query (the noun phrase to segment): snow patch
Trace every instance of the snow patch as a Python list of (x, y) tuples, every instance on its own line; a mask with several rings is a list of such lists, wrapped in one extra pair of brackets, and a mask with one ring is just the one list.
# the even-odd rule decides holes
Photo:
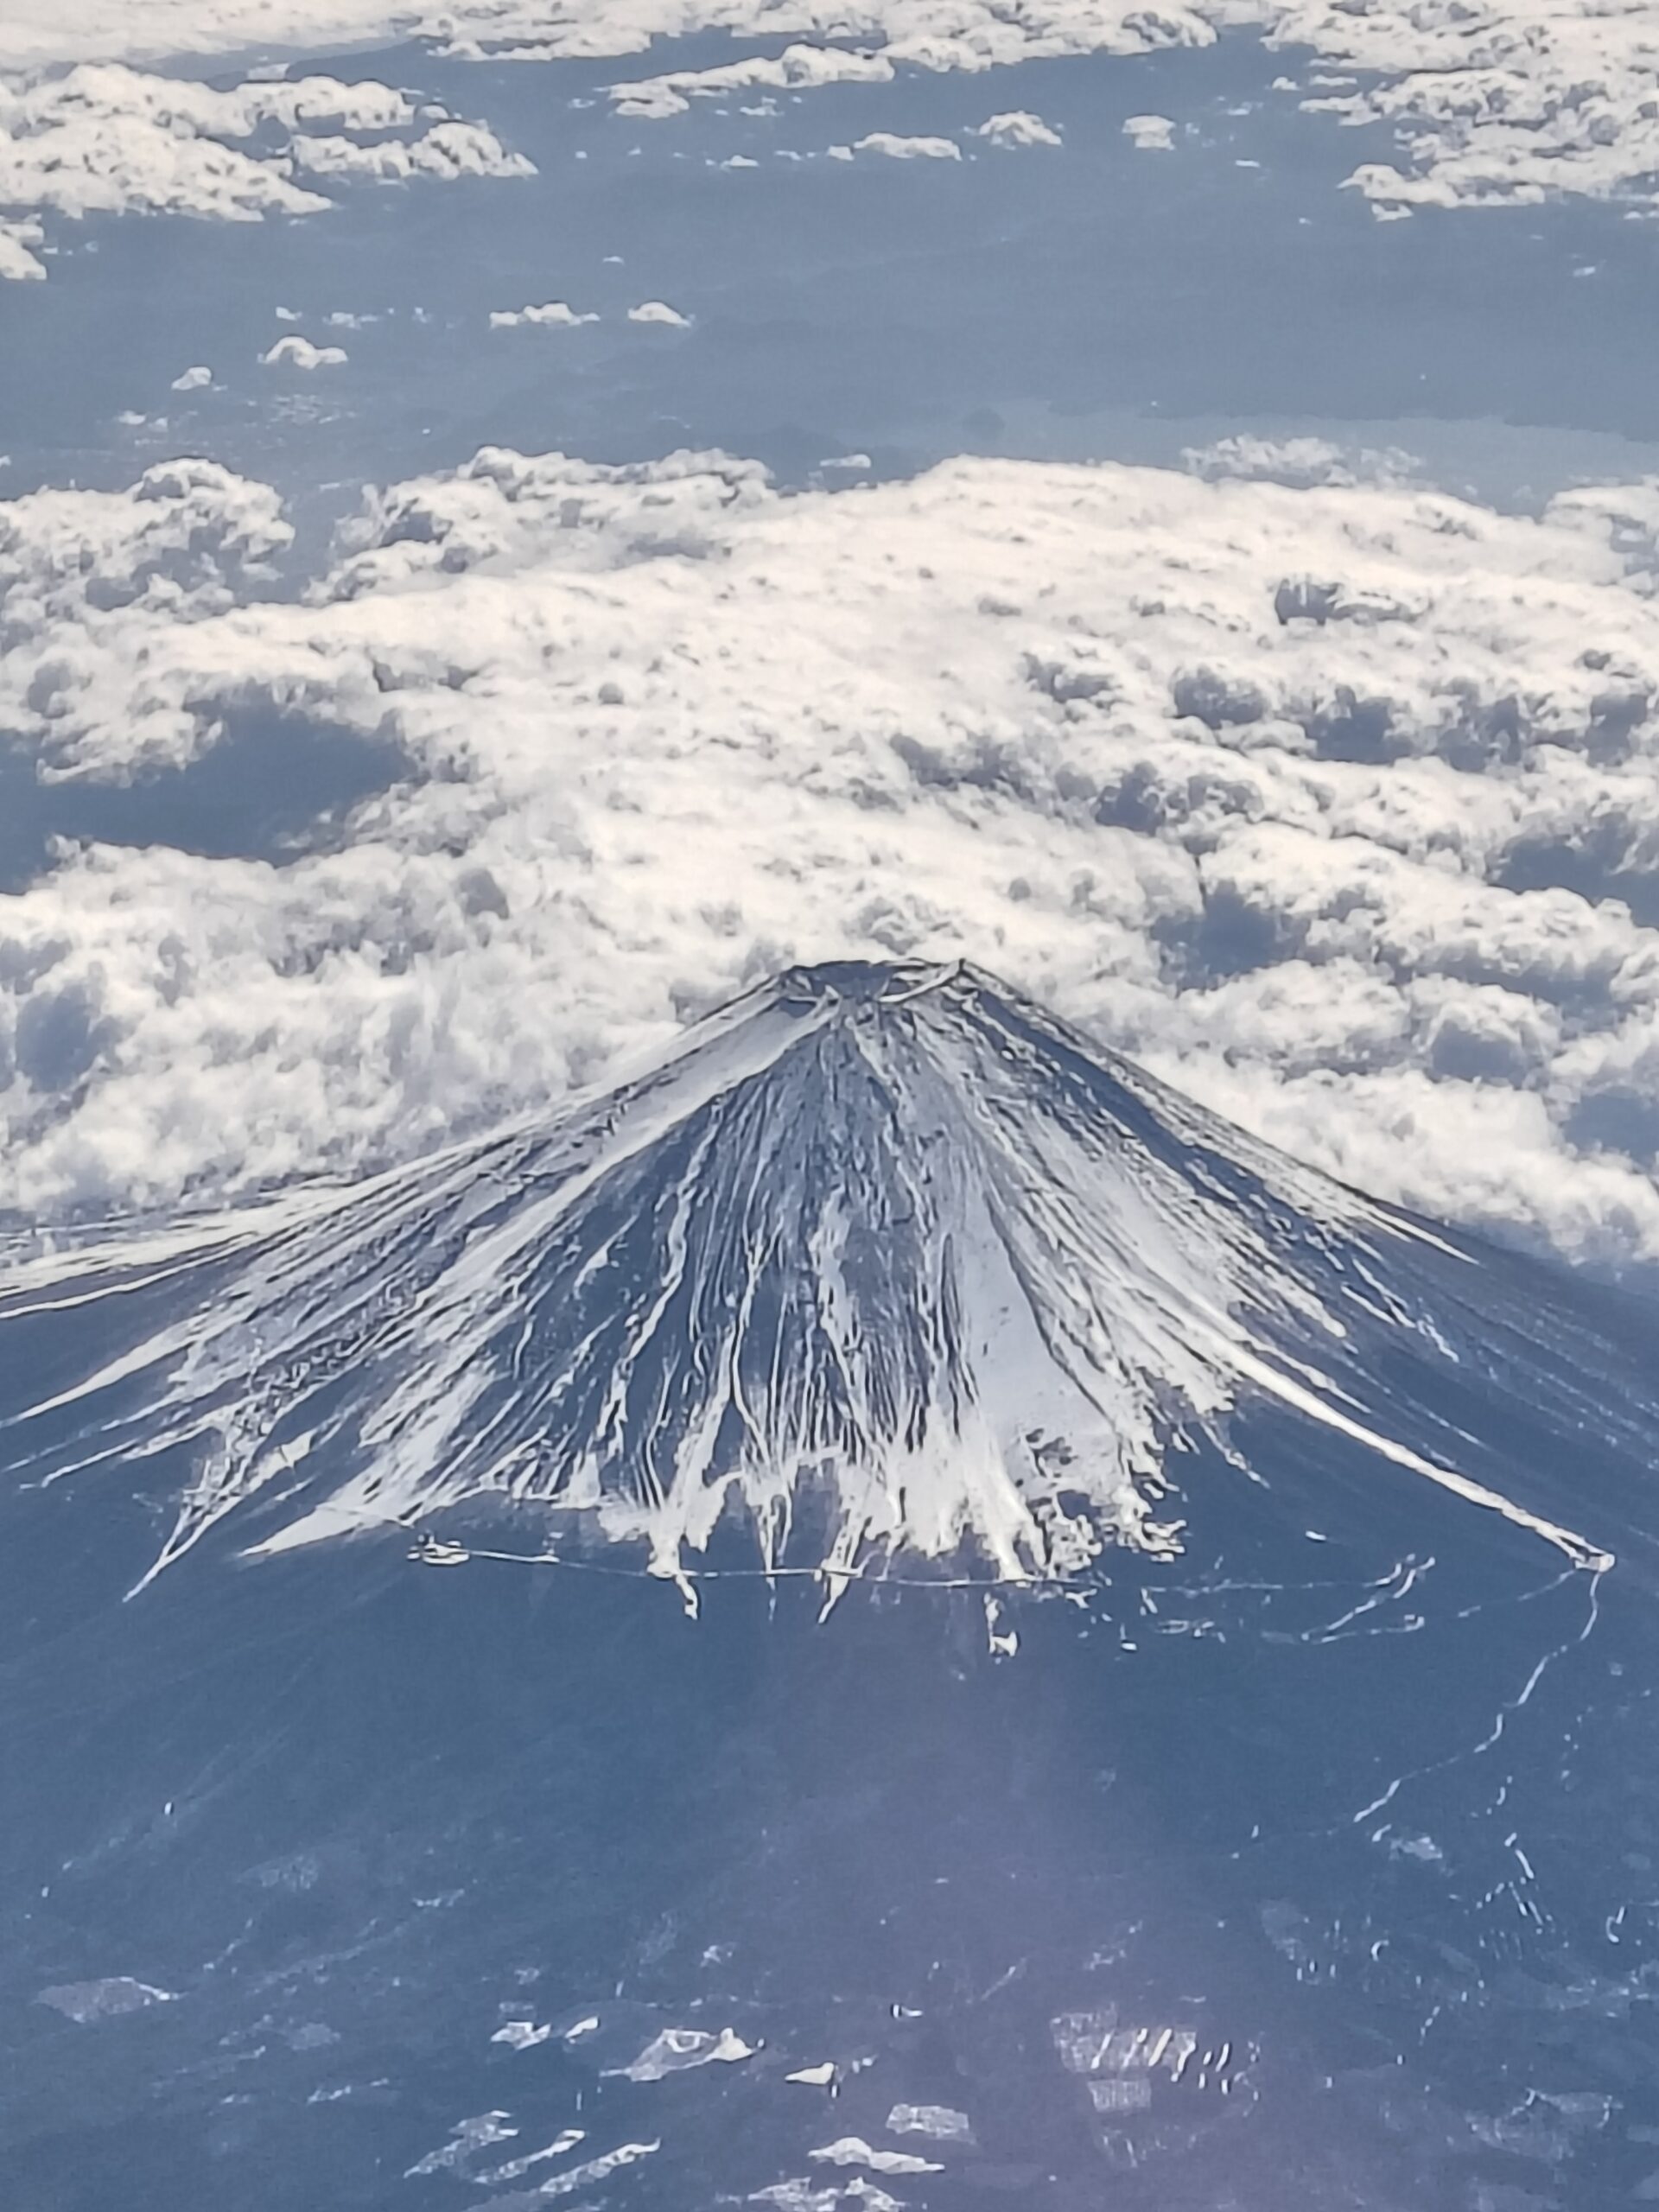
[(898, 2134), (920, 2134), (938, 2141), (971, 2145), (974, 2141), (973, 2127), (967, 2114), (950, 2107), (937, 2105), (901, 2103), (893, 2106), (886, 2123), (889, 2133)]
[(936, 2173), (946, 2171), (941, 2164), (913, 2154), (874, 2148), (861, 2138), (848, 2136), (808, 2152), (814, 2161), (841, 2166), (860, 2164), (888, 2175)]
[(115, 1976), (82, 1983), (52, 1986), (40, 1992), (36, 2002), (48, 2005), (79, 2024), (86, 2024), (177, 2001), (176, 1993), (128, 1976)]
[(756, 2047), (747, 2044), (728, 2027), (714, 2033), (671, 2026), (659, 2033), (627, 2067), (609, 2070), (616, 2075), (639, 2082), (654, 2082), (673, 2074), (710, 2063), (738, 2063), (755, 2055)]

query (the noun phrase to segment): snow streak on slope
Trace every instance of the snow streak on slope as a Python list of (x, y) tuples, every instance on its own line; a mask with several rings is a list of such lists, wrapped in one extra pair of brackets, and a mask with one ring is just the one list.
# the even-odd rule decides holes
[(656, 1572), (678, 1576), (728, 1514), (753, 1532), (765, 1566), (802, 1558), (836, 1579), (911, 1555), (976, 1554), (980, 1571), (1012, 1579), (1065, 1575), (1110, 1540), (1167, 1552), (1179, 1527), (1158, 1517), (1166, 1452), (1248, 1398), (1274, 1401), (1535, 1533), (1582, 1566), (1609, 1563), (1594, 1545), (1380, 1433), (1355, 1395), (1356, 1338), (1385, 1330), (1443, 1361), (1458, 1356), (1413, 1284), (1414, 1255), (1477, 1268), (1417, 1224), (1287, 1163), (969, 969), (847, 964), (788, 972), (695, 1027), (669, 1058), (600, 1098), (341, 1192), (305, 1193), (180, 1248), (178, 1237), (34, 1261), (0, 1289), (0, 1324), (75, 1304), (143, 1316), (122, 1354), (13, 1422), (14, 1446), (39, 1434), (45, 1477), (182, 1448), (194, 1469), (159, 1567), (231, 1514), (260, 1550), (492, 1502), (555, 1510), (609, 1537), (644, 1541)]

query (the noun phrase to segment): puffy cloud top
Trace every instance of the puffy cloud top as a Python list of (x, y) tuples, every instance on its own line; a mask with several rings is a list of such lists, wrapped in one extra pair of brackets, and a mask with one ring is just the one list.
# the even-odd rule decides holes
[(307, 594), (261, 598), (286, 531), (270, 492), (200, 462), (150, 473), (127, 494), (35, 493), (0, 510), (1, 719), (32, 747), (44, 777), (108, 785), (197, 761), (245, 715), (397, 743), (408, 776), (360, 807), (333, 849), (270, 861), (76, 846), (12, 900), (0, 985), (0, 1198), (45, 1210), (236, 1187), (312, 1166), (358, 1167), (597, 1077), (607, 1059), (790, 957), (972, 953), (1287, 1148), (1384, 1194), (1614, 1262), (1658, 1255), (1659, 648), (1651, 594), (1659, 496), (1640, 486), (1566, 497), (1530, 521), (1400, 486), (1287, 486), (1145, 469), (957, 461), (912, 484), (780, 496), (753, 466), (704, 454), (621, 470), (493, 450), (462, 469), (375, 493)]
[(844, 83), (874, 84), (893, 82), (896, 73), (892, 60), (885, 54), (796, 43), (775, 57), (755, 57), (706, 69), (682, 71), (615, 83), (607, 89), (618, 113), (651, 120), (686, 112), (694, 99), (721, 97), (745, 92), (798, 91)]
[(1064, 143), (1061, 132), (1029, 111), (1010, 111), (993, 115), (973, 133), (997, 146), (1009, 149), (1030, 146), (1059, 147)]
[(1137, 149), (1146, 151), (1173, 150), (1174, 127), (1172, 118), (1154, 114), (1137, 114), (1126, 118), (1122, 127), (1123, 135), (1130, 139)]
[(573, 327), (595, 321), (600, 318), (593, 312), (578, 313), (563, 300), (511, 310), (492, 310), (488, 319), (491, 328), (509, 328), (523, 327)]
[[(422, 0), (413, 9), (385, 0), (12, 0), (0, 22), (0, 69), (235, 51), (274, 42), (299, 50), (393, 36), (429, 35), (455, 56), (534, 59), (641, 53), (652, 41), (711, 29), (795, 38), (782, 55), (618, 82), (612, 96), (623, 112), (650, 118), (676, 114), (702, 95), (887, 79), (898, 67), (976, 71), (1051, 56), (1208, 45), (1224, 30), (1257, 30), (1287, 51), (1308, 50), (1321, 60), (1305, 103), (1347, 122), (1392, 124), (1402, 147), (1397, 161), (1362, 162), (1348, 181), (1386, 215), (1424, 206), (1511, 204), (1565, 193), (1655, 205), (1659, 193), (1659, 49), (1649, 0), (1588, 10), (1573, 0), (1378, 0), (1362, 8), (1337, 0), (1181, 0), (1152, 11), (1127, 0), (1042, 0), (1014, 10), (990, 0), (864, 0), (854, 20), (825, 0)], [(145, 123), (149, 99), (123, 87), (89, 163), (85, 141), (66, 140), (62, 167), (98, 204), (149, 205), (157, 188), (229, 210), (258, 213), (281, 202), (281, 175), (250, 176), (272, 165), (245, 153), (234, 161), (188, 149), (192, 141), (245, 137), (232, 126), (188, 124), (176, 155), (156, 143)], [(372, 174), (500, 174), (512, 157), (474, 126), (448, 125), (366, 163), (325, 147), (294, 156), (296, 175), (329, 175), (331, 161)], [(28, 240), (0, 234), (0, 273), (30, 273)], [(0, 206), (60, 206), (46, 194), (7, 192), (0, 157)], [(16, 135), (0, 100), (0, 134)], [(858, 47), (823, 42), (853, 31)], [(1154, 148), (1167, 142), (1144, 131), (1136, 142)], [(191, 87), (202, 101), (237, 99)]]
[(47, 273), (46, 264), (35, 250), (43, 242), (44, 233), (41, 222), (31, 217), (0, 219), (0, 281), (43, 280)]
[[(47, 211), (71, 218), (111, 213), (182, 213), (211, 219), (244, 221), (317, 213), (332, 204), (318, 181), (355, 178), (385, 184), (410, 178), (531, 175), (532, 167), (480, 124), (419, 116), (407, 94), (372, 80), (347, 84), (322, 75), (287, 81), (253, 80), (226, 91), (110, 64), (86, 65), (29, 86), (0, 86), (0, 206)], [(10, 252), (0, 240), (0, 277), (43, 273), (43, 264), (24, 250), (40, 236), (16, 231)], [(364, 143), (364, 134), (410, 133)], [(306, 127), (319, 122), (336, 126), (324, 134)]]
[(1321, 438), (1304, 435), (1276, 441), (1248, 433), (1223, 437), (1208, 447), (1183, 449), (1183, 465), (1210, 480), (1235, 477), (1301, 486), (1405, 483), (1421, 472), (1417, 458), (1398, 448), (1353, 449)]
[(298, 334), (289, 334), (275, 341), (260, 357), (262, 365), (276, 368), (289, 367), (309, 373), (320, 368), (345, 365), (348, 358), (346, 350), (335, 345), (319, 346)]
[(959, 161), (960, 149), (952, 139), (937, 136), (908, 136), (883, 131), (871, 132), (854, 142), (850, 149), (853, 154), (863, 153), (901, 160), (927, 159)]

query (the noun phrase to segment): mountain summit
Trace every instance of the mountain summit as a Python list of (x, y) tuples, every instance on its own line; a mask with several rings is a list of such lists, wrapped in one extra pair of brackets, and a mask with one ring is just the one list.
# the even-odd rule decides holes
[(1501, 1458), (1444, 1411), (1446, 1382), (1497, 1398), (1511, 1417), (1579, 1421), (1592, 1402), (1566, 1342), (1581, 1325), (1513, 1287), (1510, 1260), (1365, 1198), (1248, 1138), (972, 967), (842, 963), (789, 969), (693, 1027), (666, 1056), (606, 1093), (340, 1192), (304, 1192), (200, 1236), (42, 1260), (11, 1280), (0, 1325), (72, 1303), (100, 1306), (120, 1350), (14, 1417), (11, 1437), (54, 1476), (159, 1452), (188, 1470), (162, 1566), (223, 1522), (264, 1553), (394, 1522), (435, 1542), (488, 1509), (536, 1508), (541, 1524), (642, 1544), (655, 1573), (686, 1580), (723, 1530), (748, 1531), (757, 1567), (824, 1572), (832, 1596), (850, 1576), (948, 1561), (990, 1582), (1063, 1580), (1112, 1542), (1168, 1556), (1202, 1500), (1174, 1492), (1179, 1454), (1218, 1442), (1233, 1481), (1261, 1483), (1236, 1424), (1267, 1414), (1363, 1454), (1383, 1491), (1426, 1482), (1591, 1568), (1611, 1563), (1608, 1539), (1508, 1488)]

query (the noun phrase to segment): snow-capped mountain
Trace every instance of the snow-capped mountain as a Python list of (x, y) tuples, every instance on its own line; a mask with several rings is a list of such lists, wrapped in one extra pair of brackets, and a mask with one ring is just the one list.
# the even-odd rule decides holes
[(1110, 1542), (1168, 1555), (1205, 1502), (1175, 1480), (1196, 1439), (1227, 1443), (1236, 1482), (1256, 1481), (1236, 1421), (1264, 1408), (1364, 1451), (1381, 1490), (1430, 1484), (1587, 1568), (1608, 1566), (1616, 1543), (1592, 1500), (1540, 1497), (1440, 1409), (1447, 1383), (1483, 1395), (1507, 1419), (1650, 1422), (1655, 1402), (1611, 1403), (1584, 1321), (1517, 1297), (1484, 1248), (1371, 1202), (1249, 1140), (971, 968), (845, 963), (789, 970), (694, 1027), (671, 1052), (602, 1095), (344, 1192), (311, 1192), (198, 1231), (57, 1252), (15, 1268), (0, 1303), (0, 1334), (34, 1315), (74, 1311), (105, 1355), (22, 1407), (6, 1437), (36, 1478), (94, 1480), (110, 1465), (164, 1455), (182, 1494), (156, 1564), (165, 1566), (220, 1522), (264, 1553), (396, 1522), (433, 1542), (476, 1527), (479, 1507), (533, 1509), (531, 1548), (562, 1536), (637, 1541), (654, 1572), (690, 1583), (719, 1531), (743, 1531), (755, 1567), (823, 1572), (831, 1599), (851, 1575), (950, 1571), (994, 1582), (1063, 1580)]
[(1656, 1321), (1650, 1306), (1370, 1202), (1246, 1139), (970, 969), (840, 965), (787, 973), (720, 1012), (607, 1093), (360, 1185), (16, 1257), (0, 1306), (0, 2158), (20, 2206), (87, 2203), (86, 2177), (135, 2212), (398, 2212), (750, 2204), (786, 2212), (952, 2212), (995, 2200), (1046, 2212), (1588, 2212), (1651, 2198), (1659, 2099), (1659, 1777)]

